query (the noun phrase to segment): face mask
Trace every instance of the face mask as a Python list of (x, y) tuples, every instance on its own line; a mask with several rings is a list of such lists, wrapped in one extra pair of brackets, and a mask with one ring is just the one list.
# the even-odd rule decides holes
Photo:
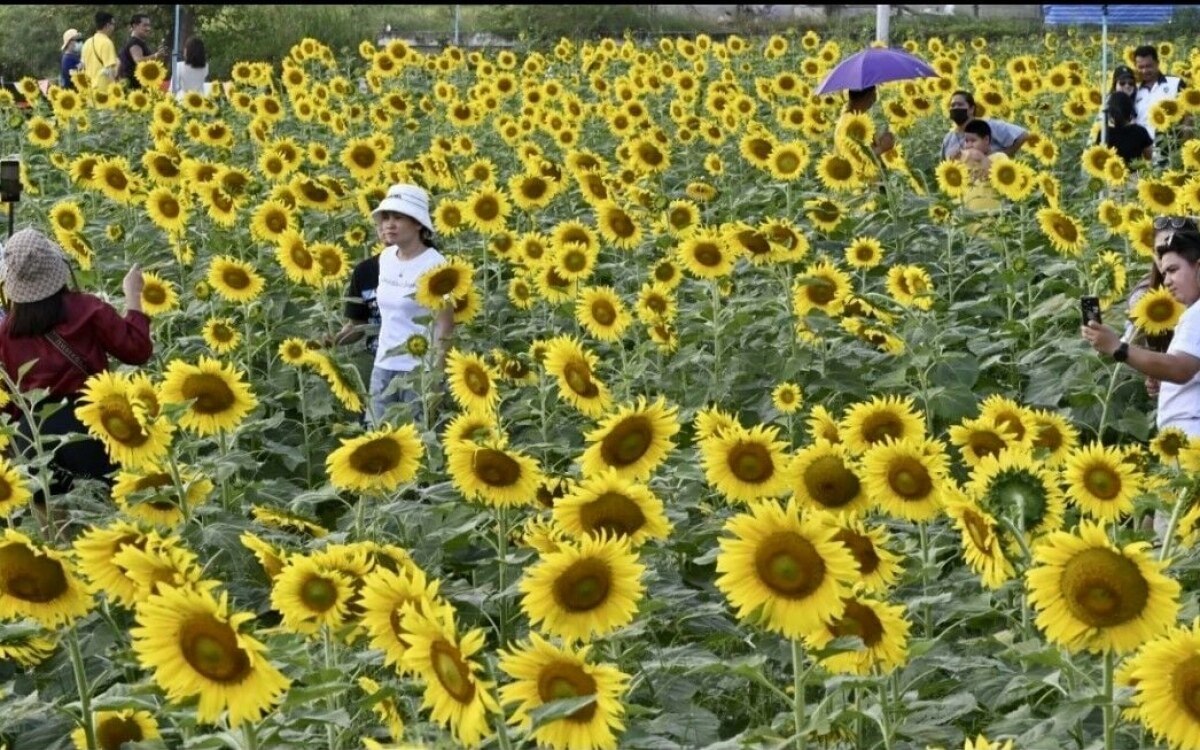
[(950, 119), (956, 124), (965, 124), (970, 118), (967, 108), (950, 108), (949, 113)]
[(82, 41), (74, 41), (71, 46), (73, 51), (80, 51), (82, 47)]

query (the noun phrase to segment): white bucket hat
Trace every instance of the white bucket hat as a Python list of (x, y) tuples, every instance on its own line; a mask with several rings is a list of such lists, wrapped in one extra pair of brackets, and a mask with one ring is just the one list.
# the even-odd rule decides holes
[(373, 218), (381, 212), (393, 212), (402, 214), (411, 218), (430, 231), (434, 231), (429, 209), (429, 196), (425, 190), (417, 186), (409, 184), (397, 184), (390, 187), (385, 197), (372, 213)]

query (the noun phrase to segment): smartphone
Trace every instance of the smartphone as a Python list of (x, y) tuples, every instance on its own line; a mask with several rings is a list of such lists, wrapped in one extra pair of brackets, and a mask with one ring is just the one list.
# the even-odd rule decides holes
[(1102, 323), (1099, 297), (1093, 296), (1083, 296), (1080, 301), (1083, 326), (1087, 326), (1089, 322), (1094, 321), (1098, 324)]

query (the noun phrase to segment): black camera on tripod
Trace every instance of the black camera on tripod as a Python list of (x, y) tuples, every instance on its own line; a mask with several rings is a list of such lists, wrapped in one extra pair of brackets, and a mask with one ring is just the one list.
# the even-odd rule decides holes
[(20, 199), (22, 192), (22, 185), (20, 175), (20, 160), (15, 158), (7, 158), (0, 161), (0, 201), (8, 205), (8, 237), (12, 236), (14, 228), (14, 213), (15, 205)]

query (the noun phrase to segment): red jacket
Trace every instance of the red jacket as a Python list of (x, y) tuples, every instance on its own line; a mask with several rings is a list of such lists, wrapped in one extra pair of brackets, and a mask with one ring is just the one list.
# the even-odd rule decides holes
[[(109, 354), (127, 364), (144, 364), (150, 357), (154, 348), (149, 333), (149, 319), (142, 312), (130, 311), (122, 318), (111, 305), (88, 293), (66, 292), (63, 298), (63, 318), (54, 329), (69, 345), (93, 374), (107, 370)], [(43, 336), (13, 337), (8, 332), (10, 320), (0, 321), (0, 363), (13, 381), (17, 380), (21, 367), (31, 360), (38, 360), (19, 382), (22, 391), (45, 387), (53, 396), (67, 396), (80, 393), (87, 377)]]

